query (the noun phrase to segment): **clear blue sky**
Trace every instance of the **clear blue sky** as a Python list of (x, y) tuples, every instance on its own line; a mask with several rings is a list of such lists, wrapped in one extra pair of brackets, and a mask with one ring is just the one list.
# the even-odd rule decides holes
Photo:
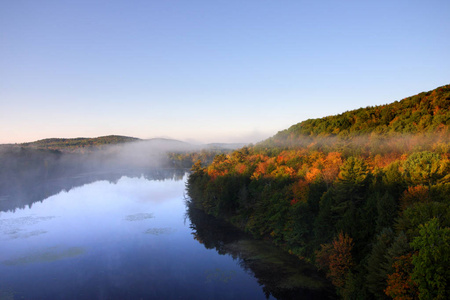
[(12, 1), (0, 0), (0, 143), (16, 143), (51, 137), (92, 137), (113, 134), (133, 136), (142, 138), (165, 137), (206, 142), (256, 142), (303, 120), (339, 113), (356, 108), (387, 103), (450, 83), (450, 1), (379, 0), (375, 1), (285, 1), (265, 0), (243, 1), (182, 0), (176, 1), (61, 1)]

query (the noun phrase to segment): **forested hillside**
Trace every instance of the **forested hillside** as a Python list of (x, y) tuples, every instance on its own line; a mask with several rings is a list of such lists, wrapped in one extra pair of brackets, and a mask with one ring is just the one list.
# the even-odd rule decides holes
[(450, 122), (450, 85), (446, 85), (431, 91), (418, 94), (390, 104), (372, 107), (362, 108), (346, 112), (339, 115), (326, 117), (318, 119), (310, 119), (292, 126), (288, 129), (277, 134), (273, 139), (292, 138), (303, 136), (356, 136), (374, 133), (387, 135), (397, 133), (405, 133), (414, 134), (418, 133), (442, 131)]
[(450, 299), (450, 87), (449, 85), (390, 104), (351, 111), (338, 115), (302, 122), (253, 147), (245, 147), (228, 155), (217, 155), (208, 167), (196, 162), (188, 181), (188, 193), (191, 203), (210, 214), (224, 219), (259, 238), (268, 239), (300, 258), (313, 262), (327, 275), (343, 299)]

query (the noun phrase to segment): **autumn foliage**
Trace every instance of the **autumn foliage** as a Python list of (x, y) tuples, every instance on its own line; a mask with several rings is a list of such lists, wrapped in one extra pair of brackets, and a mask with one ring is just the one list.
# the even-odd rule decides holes
[(388, 284), (385, 290), (386, 295), (396, 300), (411, 300), (418, 299), (418, 288), (416, 283), (412, 280), (411, 276), (413, 268), (412, 261), (412, 255), (410, 252), (409, 254), (397, 257), (393, 265), (394, 272), (388, 275), (387, 282)]
[[(431, 283), (416, 285), (426, 277), (411, 274), (420, 260), (431, 258), (434, 250), (427, 242), (411, 244), (419, 235), (421, 226), (434, 218), (438, 219), (440, 228), (447, 234), (450, 223), (450, 85), (388, 105), (355, 110), (340, 115), (305, 121), (292, 127), (257, 145), (240, 149), (231, 153), (216, 156), (211, 164), (194, 171), (189, 178), (187, 188), (192, 203), (212, 215), (225, 219), (255, 237), (269, 240), (300, 258), (315, 262), (325, 273), (342, 297), (361, 299), (372, 299), (387, 296), (397, 299), (414, 299), (427, 294)], [(450, 290), (450, 283), (439, 276), (439, 290)], [(433, 260), (427, 270), (443, 270), (439, 260)], [(377, 237), (383, 232), (389, 232), (389, 238), (377, 242)], [(419, 258), (412, 259), (416, 252)], [(364, 280), (371, 277), (370, 283)]]
[(400, 204), (403, 210), (415, 203), (422, 202), (426, 203), (430, 201), (431, 200), (429, 194), (429, 188), (425, 186), (421, 185), (416, 185), (418, 186), (411, 186), (407, 188), (408, 189), (404, 191), (402, 196), (400, 200)]
[(331, 280), (334, 286), (338, 288), (343, 288), (350, 271), (354, 265), (351, 252), (353, 245), (353, 240), (347, 235), (340, 232), (338, 236), (333, 240), (331, 244), (321, 244), (321, 250), (316, 252), (316, 260), (320, 268), (326, 271), (327, 275)]

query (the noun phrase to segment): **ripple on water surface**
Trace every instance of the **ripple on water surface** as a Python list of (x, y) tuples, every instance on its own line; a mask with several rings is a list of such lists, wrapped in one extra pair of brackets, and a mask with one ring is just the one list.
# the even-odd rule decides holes
[(129, 215), (125, 217), (125, 220), (128, 221), (142, 221), (148, 219), (154, 218), (154, 215), (151, 213), (136, 213), (138, 214)]
[(158, 235), (156, 236), (161, 235), (173, 233), (175, 230), (173, 228), (167, 227), (165, 228), (150, 228), (144, 232), (146, 233), (144, 234)]

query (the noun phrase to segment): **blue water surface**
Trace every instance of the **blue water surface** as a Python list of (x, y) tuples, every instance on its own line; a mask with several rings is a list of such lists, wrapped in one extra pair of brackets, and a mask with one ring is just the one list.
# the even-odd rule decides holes
[(193, 237), (190, 221), (187, 216), (184, 196), (186, 175), (183, 179), (152, 180), (142, 177), (122, 177), (116, 181), (100, 180), (58, 193), (26, 207), (0, 213), (0, 298), (17, 299), (265, 299), (273, 296), (266, 295), (255, 277), (241, 267), (238, 260), (229, 255), (220, 255), (215, 249), (207, 249)]

